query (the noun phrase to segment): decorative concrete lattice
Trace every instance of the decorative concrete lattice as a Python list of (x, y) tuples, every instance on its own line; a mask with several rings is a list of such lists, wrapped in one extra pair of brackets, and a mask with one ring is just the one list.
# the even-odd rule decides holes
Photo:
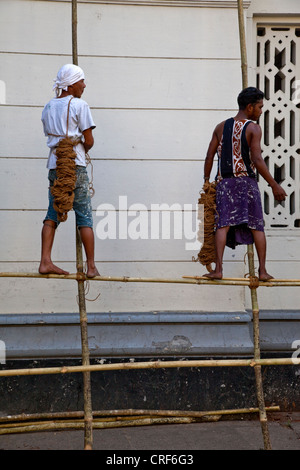
[(262, 143), (263, 157), (271, 173), (277, 182), (281, 183), (288, 196), (285, 201), (280, 203), (275, 201), (271, 189), (262, 177), (259, 181), (262, 195), (265, 223), (266, 228), (286, 228), (291, 229), (300, 228), (300, 118), (299, 114), (300, 102), (300, 28), (296, 26), (284, 26), (265, 25), (257, 27), (257, 87), (265, 92), (264, 110), (260, 123), (263, 132)]

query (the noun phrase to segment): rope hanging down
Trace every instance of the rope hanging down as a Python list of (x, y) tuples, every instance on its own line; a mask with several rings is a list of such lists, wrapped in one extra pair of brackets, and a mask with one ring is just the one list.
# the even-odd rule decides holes
[(196, 259), (195, 257), (193, 261), (199, 261), (202, 265), (206, 266), (206, 268), (210, 273), (212, 270), (211, 263), (215, 263), (216, 258), (215, 245), (215, 230), (214, 232), (215, 225), (216, 203), (216, 182), (209, 183), (207, 180), (203, 186), (202, 192), (200, 193), (200, 197), (198, 200), (198, 205), (204, 205), (204, 242)]
[(73, 139), (66, 137), (60, 141), (56, 149), (57, 161), (57, 169), (56, 167), (57, 178), (54, 182), (54, 184), (51, 189), (52, 194), (54, 198), (54, 202), (53, 206), (57, 213), (58, 221), (64, 222), (68, 216), (68, 212), (73, 208), (74, 192), (76, 181), (76, 165), (75, 163), (76, 153), (73, 148), (75, 144)]

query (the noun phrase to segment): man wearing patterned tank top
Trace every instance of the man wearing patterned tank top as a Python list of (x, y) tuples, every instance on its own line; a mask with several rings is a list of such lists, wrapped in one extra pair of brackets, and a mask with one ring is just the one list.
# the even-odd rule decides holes
[(216, 195), (216, 230), (215, 234), (216, 254), (216, 261), (215, 270), (203, 276), (212, 279), (222, 279), (223, 273), (222, 267), (224, 250), (226, 245), (232, 248), (240, 244), (254, 244), (258, 255), (259, 265), (258, 273), (260, 281), (266, 281), (273, 278), (266, 270), (266, 239), (265, 235), (261, 199), (256, 176), (256, 171), (268, 182), (272, 189), (274, 198), (280, 202), (285, 200), (286, 194), (282, 187), (272, 177), (261, 155), (261, 138), (262, 132), (260, 126), (256, 123), (262, 113), (264, 94), (256, 88), (248, 87), (241, 92), (238, 97), (239, 110), (236, 116), (228, 119), (218, 124), (215, 129), (207, 151), (204, 168), (204, 181), (209, 181), (215, 154), (218, 154), (218, 169), (216, 177), (217, 184)]

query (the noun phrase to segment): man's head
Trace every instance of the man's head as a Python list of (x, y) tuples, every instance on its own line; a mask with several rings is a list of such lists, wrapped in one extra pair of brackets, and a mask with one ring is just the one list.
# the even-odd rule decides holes
[(64, 91), (68, 91), (74, 96), (79, 98), (82, 94), (85, 87), (84, 80), (84, 73), (82, 69), (78, 66), (73, 64), (66, 64), (58, 71), (56, 79), (54, 80), (55, 84), (54, 84), (53, 88), (56, 92), (56, 96), (59, 96), (62, 90)]
[(262, 113), (264, 94), (262, 91), (257, 88), (253, 87), (248, 87), (241, 91), (237, 99), (239, 107), (239, 110), (244, 111), (250, 119), (254, 120), (258, 120), (258, 119)]
[(260, 90), (258, 88), (252, 87), (248, 87), (241, 91), (241, 92), (238, 96), (237, 102), (238, 100), (239, 109), (243, 110), (246, 109), (247, 105), (251, 104), (253, 105), (260, 101), (264, 99), (264, 93)]

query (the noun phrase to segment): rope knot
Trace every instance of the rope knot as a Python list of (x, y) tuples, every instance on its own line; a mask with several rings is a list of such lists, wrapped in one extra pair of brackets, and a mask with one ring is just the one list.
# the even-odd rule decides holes
[(252, 289), (257, 289), (259, 286), (259, 278), (256, 276), (251, 276), (250, 274), (249, 279), (249, 288)]

